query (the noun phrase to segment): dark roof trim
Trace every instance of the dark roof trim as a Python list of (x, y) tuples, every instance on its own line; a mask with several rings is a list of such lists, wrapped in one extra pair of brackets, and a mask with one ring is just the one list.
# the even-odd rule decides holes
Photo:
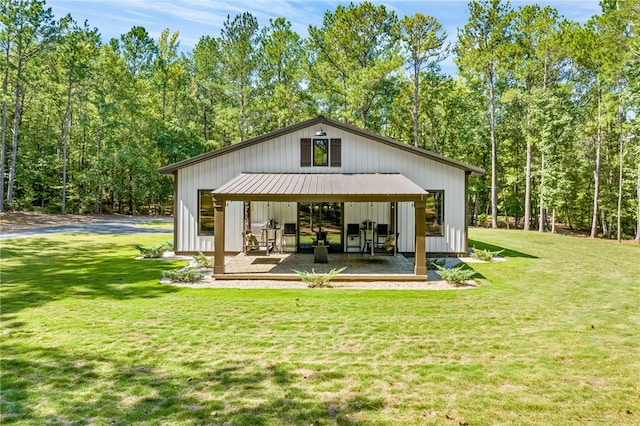
[(484, 174), (484, 170), (480, 168), (424, 149), (415, 147), (381, 135), (376, 134), (360, 128), (330, 119), (320, 115), (320, 116), (241, 142), (212, 151), (159, 168), (158, 172), (162, 174), (170, 174), (179, 169), (194, 164), (232, 152), (268, 140), (309, 127), (320, 124), (326, 124), (363, 137), (380, 142), (435, 161), (479, 175)]

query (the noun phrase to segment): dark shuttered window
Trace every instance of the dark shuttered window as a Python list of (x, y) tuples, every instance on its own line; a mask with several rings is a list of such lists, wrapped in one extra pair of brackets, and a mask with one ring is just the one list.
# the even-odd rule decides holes
[(330, 139), (330, 167), (341, 167), (341, 139)]
[(311, 167), (312, 157), (312, 148), (311, 139), (305, 138), (300, 140), (300, 167)]

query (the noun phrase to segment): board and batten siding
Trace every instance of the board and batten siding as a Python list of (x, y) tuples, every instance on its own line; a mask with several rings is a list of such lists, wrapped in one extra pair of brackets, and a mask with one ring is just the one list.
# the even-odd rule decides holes
[[(465, 170), (461, 169), (390, 146), (341, 129), (323, 125), (327, 139), (341, 138), (341, 167), (300, 167), (300, 138), (313, 138), (318, 126), (312, 126), (295, 131), (181, 168), (177, 173), (177, 187), (178, 199), (176, 217), (177, 225), (176, 252), (213, 252), (214, 236), (197, 236), (198, 189), (216, 189), (243, 172), (260, 173), (400, 173), (427, 190), (441, 190), (445, 192), (444, 237), (427, 237), (426, 252), (451, 253), (462, 253), (465, 249)], [(226, 206), (225, 251), (238, 252), (242, 250), (243, 215), (241, 202), (228, 202)], [(414, 251), (414, 203), (398, 202), (398, 231), (400, 235), (398, 242), (399, 251)]]

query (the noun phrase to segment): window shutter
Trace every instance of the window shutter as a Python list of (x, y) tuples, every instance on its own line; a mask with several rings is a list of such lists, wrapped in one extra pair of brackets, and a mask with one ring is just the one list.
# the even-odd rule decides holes
[(300, 139), (300, 167), (311, 167), (312, 155), (312, 148), (311, 139), (307, 138)]
[(341, 167), (341, 139), (330, 139), (330, 167)]

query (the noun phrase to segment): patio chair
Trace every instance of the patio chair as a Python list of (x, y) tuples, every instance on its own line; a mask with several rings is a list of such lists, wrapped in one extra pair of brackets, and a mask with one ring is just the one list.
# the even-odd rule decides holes
[(325, 231), (318, 231), (320, 232), (316, 232), (316, 240), (314, 245), (328, 245), (327, 236), (327, 232)]
[(375, 239), (376, 239), (375, 243), (376, 247), (380, 247), (384, 245), (380, 242), (381, 237), (383, 239), (383, 243), (388, 239), (389, 235), (389, 228), (388, 224), (378, 224), (376, 227), (376, 235)]
[(348, 253), (349, 248), (357, 248), (359, 251), (361, 246), (360, 233), (360, 225), (357, 223), (347, 224), (346, 237), (347, 240), (346, 247)]
[(297, 228), (295, 223), (285, 223), (283, 228), (282, 237), (282, 247), (283, 251), (288, 252), (295, 252), (296, 248)]
[(397, 242), (399, 235), (399, 233), (395, 233), (395, 235), (388, 235), (383, 244), (384, 249), (388, 252), (394, 251), (393, 252), (394, 256), (397, 252)]

